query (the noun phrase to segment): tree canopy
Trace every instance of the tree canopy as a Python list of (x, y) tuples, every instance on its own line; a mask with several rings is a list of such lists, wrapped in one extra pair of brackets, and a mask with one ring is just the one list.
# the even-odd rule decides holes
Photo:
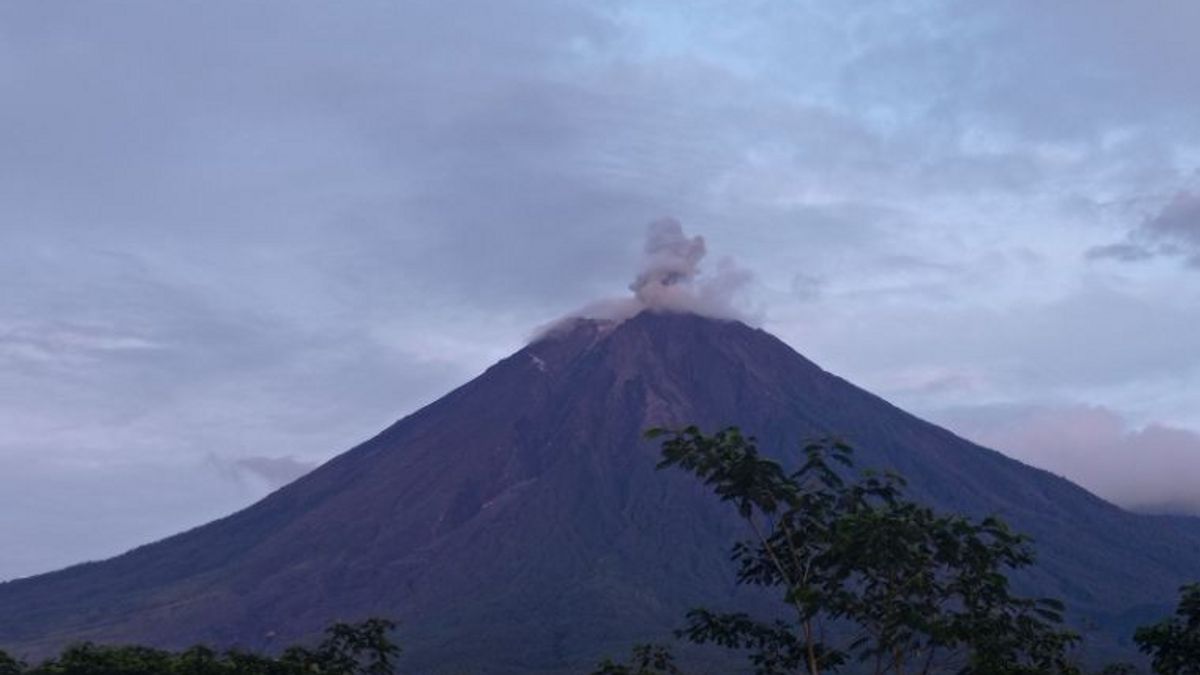
[(400, 649), (389, 637), (396, 625), (391, 621), (375, 618), (355, 624), (337, 623), (326, 629), (324, 639), (314, 648), (293, 645), (277, 657), (236, 650), (217, 652), (206, 646), (195, 646), (179, 653), (139, 646), (107, 646), (83, 643), (68, 647), (60, 655), (30, 667), (0, 650), (0, 675), (391, 675)]
[[(695, 643), (711, 643), (745, 652), (757, 674), (805, 673), (812, 675), (848, 669), (884, 675), (952, 673), (997, 675), (1076, 672), (1067, 654), (1078, 636), (1062, 627), (1062, 604), (1055, 600), (1022, 597), (1011, 591), (1007, 573), (1033, 564), (1034, 554), (1027, 538), (1013, 532), (997, 517), (977, 519), (943, 514), (906, 497), (904, 479), (892, 473), (853, 472), (852, 447), (838, 439), (823, 439), (804, 444), (802, 465), (792, 471), (760, 454), (756, 441), (732, 427), (710, 435), (690, 426), (679, 430), (652, 430), (648, 436), (663, 439), (661, 468), (676, 468), (693, 474), (735, 509), (753, 536), (732, 546), (739, 583), (775, 589), (785, 610), (767, 619), (703, 608), (691, 611), (679, 636)], [(642, 668), (619, 672), (671, 672), (648, 670), (643, 658)]]
[(1156, 624), (1139, 628), (1135, 633), (1134, 640), (1143, 652), (1150, 655), (1155, 672), (1161, 675), (1200, 675), (1200, 582), (1180, 587), (1180, 600), (1174, 617), (1167, 618)]

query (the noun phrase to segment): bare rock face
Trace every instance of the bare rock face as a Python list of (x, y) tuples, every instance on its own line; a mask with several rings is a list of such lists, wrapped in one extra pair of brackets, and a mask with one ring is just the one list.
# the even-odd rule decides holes
[(816, 366), (773, 337), (738, 322), (647, 312), (618, 324), (581, 320), (564, 326), (496, 364), (479, 377), (240, 513), (111, 559), (0, 585), (0, 648), (36, 656), (72, 641), (137, 642), (178, 648), (198, 642), (270, 649), (310, 637), (332, 621), (387, 615), (400, 621), (407, 668), (415, 672), (580, 672), (605, 655), (623, 655), (633, 642), (668, 638), (688, 608), (763, 601), (734, 588), (727, 547), (742, 533), (726, 509), (689, 476), (654, 471), (658, 448), (640, 436), (648, 426), (696, 424), (710, 430), (735, 424), (758, 436), (765, 451), (795, 460), (802, 439), (837, 433), (857, 446), (859, 465), (895, 469), (908, 477), (914, 493), (944, 509), (979, 515), (997, 513), (1034, 538), (1041, 558), (1037, 570), (1020, 580), (1030, 592), (1064, 597), (1100, 652), (1127, 652), (1130, 626), (1172, 604), (1176, 587), (1200, 571), (1200, 520), (1132, 515), (1062, 479), (981, 448), (910, 415)]

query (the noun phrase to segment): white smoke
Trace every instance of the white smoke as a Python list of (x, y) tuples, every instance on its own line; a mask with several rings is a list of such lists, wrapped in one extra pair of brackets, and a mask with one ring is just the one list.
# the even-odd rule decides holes
[(668, 218), (651, 223), (648, 227), (643, 267), (630, 287), (634, 294), (639, 309), (693, 313), (718, 318), (746, 319), (749, 313), (740, 309), (737, 302), (741, 293), (752, 279), (752, 275), (727, 257), (719, 261), (714, 272), (706, 273), (699, 267), (707, 252), (706, 243), (702, 236), (687, 237), (678, 221)]
[(644, 267), (629, 287), (639, 302), (648, 307), (675, 306), (692, 294), (692, 288), (699, 271), (699, 264), (708, 252), (703, 236), (687, 237), (678, 221), (671, 219), (663, 219), (649, 224), (644, 250), (645, 254)]
[(644, 257), (638, 273), (629, 287), (634, 296), (595, 301), (536, 332), (543, 335), (578, 319), (594, 319), (619, 322), (645, 311), (690, 313), (713, 318), (752, 321), (754, 313), (747, 309), (742, 296), (753, 277), (750, 272), (740, 267), (729, 258), (719, 260), (712, 272), (700, 266), (707, 254), (707, 244), (702, 236), (687, 236), (679, 222), (672, 218), (664, 218), (648, 224), (644, 250)]

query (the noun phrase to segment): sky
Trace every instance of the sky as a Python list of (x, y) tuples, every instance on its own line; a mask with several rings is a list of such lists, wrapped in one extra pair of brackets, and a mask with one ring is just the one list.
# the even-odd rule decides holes
[(1065, 476), (1122, 505), (1145, 511), (1200, 511), (1200, 107), (1200, 5), (1189, 0), (1135, 3), (1112, 0), (977, 2), (587, 2), (522, 0), (289, 2), (63, 2), (0, 3), (0, 542), (0, 580), (112, 555), (239, 509), (467, 380), (528, 341), (538, 328), (598, 299), (626, 296), (643, 259), (647, 225), (674, 217), (688, 238), (703, 234), (707, 279), (737, 271), (739, 311), (819, 364), (955, 432)]

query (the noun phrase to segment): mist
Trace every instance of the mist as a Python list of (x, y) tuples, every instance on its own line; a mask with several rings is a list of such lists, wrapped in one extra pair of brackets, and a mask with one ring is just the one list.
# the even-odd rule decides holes
[(1200, 433), (1159, 423), (1153, 423), (1138, 427), (1131, 425), (1116, 412), (1102, 406), (1068, 405), (1001, 409), (989, 411), (959, 411), (949, 415), (945, 422), (970, 439), (1027, 463), (1066, 477), (1103, 498), (1131, 510), (1152, 513), (1182, 513), (1200, 515), (1200, 496), (1195, 487), (1200, 472)]

